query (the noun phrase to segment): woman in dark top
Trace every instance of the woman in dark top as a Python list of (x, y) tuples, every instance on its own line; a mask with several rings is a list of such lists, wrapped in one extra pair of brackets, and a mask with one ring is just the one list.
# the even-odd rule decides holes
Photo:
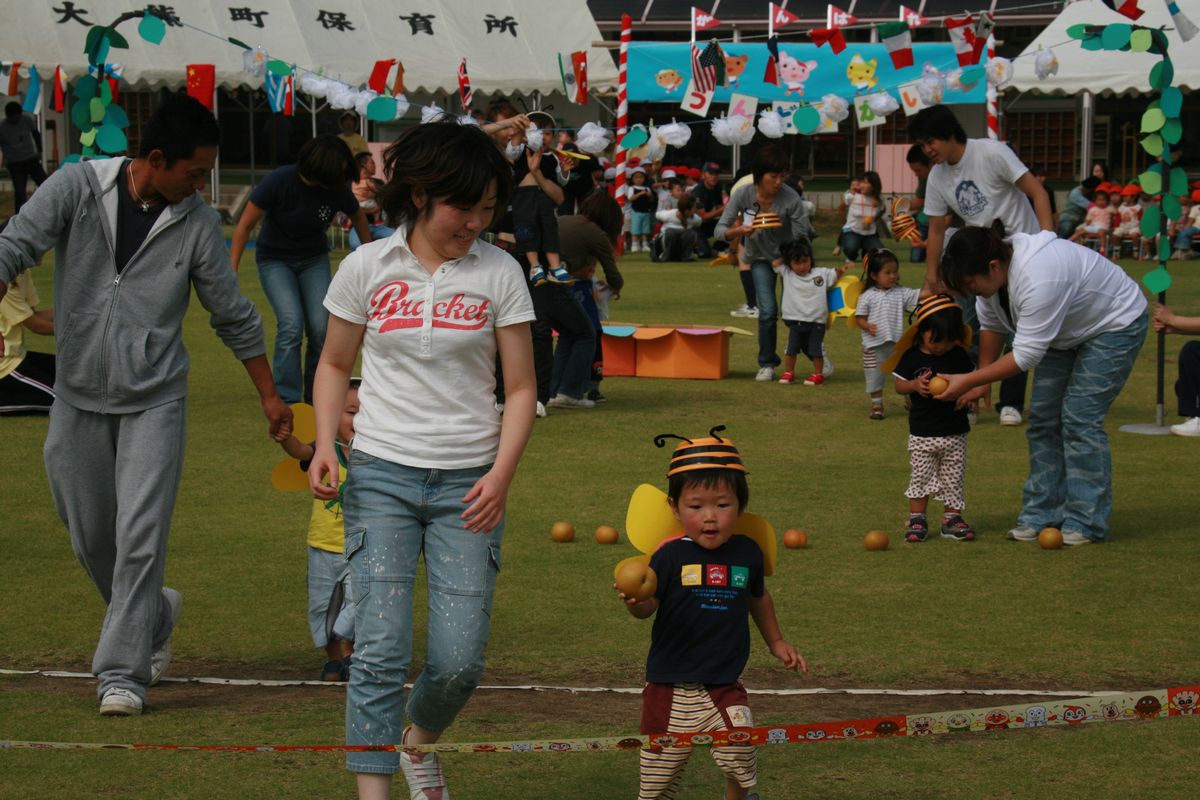
[[(332, 276), (326, 230), (338, 211), (350, 218), (361, 242), (372, 241), (367, 219), (350, 189), (350, 183), (358, 178), (359, 171), (349, 146), (337, 136), (325, 135), (308, 141), (298, 152), (297, 164), (274, 169), (252, 192), (233, 236), (231, 256), (235, 272), (254, 226), (263, 222), (256, 244), (256, 260), (263, 289), (277, 317), (273, 371), (280, 396), (286, 403), (312, 402), (313, 379), (325, 336), (328, 316), (322, 304)], [(301, 370), (301, 347), (306, 331), (309, 342)]]

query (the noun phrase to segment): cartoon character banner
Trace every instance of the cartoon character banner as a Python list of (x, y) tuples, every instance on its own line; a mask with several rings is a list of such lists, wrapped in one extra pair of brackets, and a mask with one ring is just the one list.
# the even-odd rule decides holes
[[(949, 43), (913, 44), (913, 66), (896, 70), (884, 44), (854, 44), (837, 54), (813, 44), (779, 44), (778, 85), (764, 81), (770, 55), (766, 44), (722, 42), (727, 85), (717, 87), (713, 102), (728, 103), (732, 93), (752, 96), (764, 101), (818, 102), (823, 95), (833, 94), (846, 98), (886, 91), (903, 102), (902, 90), (907, 90), (916, 102), (915, 84), (922, 78), (926, 63), (946, 75), (959, 68), (954, 46)], [(681, 103), (691, 78), (692, 62), (689, 43), (636, 42), (630, 44), (628, 52), (628, 100)], [(968, 86), (962, 86), (947, 79), (942, 102), (948, 104), (984, 103), (986, 99), (986, 78)]]

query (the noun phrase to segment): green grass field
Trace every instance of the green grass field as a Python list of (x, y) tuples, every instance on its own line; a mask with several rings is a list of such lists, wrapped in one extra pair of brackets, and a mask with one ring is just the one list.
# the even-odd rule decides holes
[[(1155, 339), (1149, 338), (1133, 375), (1108, 417), (1117, 486), (1111, 543), (1054, 552), (1003, 540), (1017, 513), (1026, 466), (1024, 429), (999, 428), (994, 414), (984, 414), (970, 437), (966, 516), (981, 534), (977, 543), (902, 544), (908, 474), (903, 405), (892, 393), (884, 423), (867, 421), (857, 334), (838, 324), (827, 339), (838, 372), (823, 388), (755, 383), (755, 337), (733, 337), (730, 376), (721, 382), (606, 379), (607, 404), (594, 411), (555, 411), (539, 422), (512, 490), (486, 682), (636, 687), (641, 677), (651, 624), (626, 615), (609, 588), (612, 565), (634, 549), (594, 544), (590, 531), (604, 522), (622, 528), (629, 494), (642, 481), (662, 485), (667, 453), (650, 443), (657, 432), (698, 433), (724, 423), (750, 468), (751, 508), (782, 529), (801, 527), (812, 537), (809, 549), (783, 552), (771, 586), (785, 634), (808, 658), (812, 673), (802, 677), (776, 667), (757, 639), (746, 676), (749, 688), (856, 687), (1001, 687), (1132, 691), (1200, 682), (1195, 484), (1196, 440), (1117, 433), (1119, 425), (1155, 419)], [(187, 599), (174, 642), (173, 675), (315, 679), (324, 658), (310, 647), (305, 616), (305, 537), (310, 500), (271, 489), (268, 473), (284, 454), (268, 439), (252, 387), (194, 303), (185, 331), (192, 361), (188, 450), (166, 577)], [(763, 797), (1186, 797), (1195, 792), (1200, 726), (1185, 718), (1082, 728), (765, 748), (760, 753)], [(335, 686), (279, 689), (164, 684), (152, 691), (147, 715), (128, 719), (99, 718), (91, 681), (0, 675), (0, 739), (93, 742), (340, 743), (344, 692)], [(72, 555), (66, 533), (53, 510), (41, 460), (45, 418), (5, 419), (1, 574), (4, 582), (0, 668), (87, 670), (104, 609)], [(352, 797), (352, 780), (337, 755), (0, 750), (0, 798), (169, 798)], [(444, 761), (454, 798), (635, 797), (637, 755), (607, 754), (447, 756)], [(480, 692), (446, 738), (465, 741), (606, 735), (637, 731), (637, 696)], [(727, 316), (742, 296), (733, 270), (694, 264), (652, 265), (640, 253), (622, 261), (628, 287), (611, 311), (614, 320), (755, 327)], [(830, 720), (1018, 702), (970, 697), (833, 697), (751, 697), (759, 724)], [(704, 753), (696, 754), (681, 797), (716, 798), (724, 781)], [(1200, 312), (1200, 278), (1193, 263), (1173, 264), (1172, 305)], [(1174, 423), (1175, 358), (1183, 340), (1167, 338), (1167, 418)], [(862, 536), (875, 527), (891, 531), (893, 546), (883, 554), (863, 551)], [(573, 521), (581, 534), (569, 545), (552, 544), (548, 527), (559, 518)], [(241, 285), (274, 324), (249, 258)], [(46, 305), (51, 300), (51, 257), (35, 276)], [(915, 286), (923, 267), (904, 264), (901, 281)], [(1122, 262), (1138, 279), (1150, 265)], [(818, 240), (820, 254), (833, 245), (829, 234)]]

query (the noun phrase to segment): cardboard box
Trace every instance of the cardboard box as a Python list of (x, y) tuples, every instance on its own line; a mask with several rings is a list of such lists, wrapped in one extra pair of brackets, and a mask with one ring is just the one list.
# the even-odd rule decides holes
[(689, 379), (720, 379), (727, 376), (729, 369), (729, 341), (733, 333), (748, 333), (736, 329), (668, 326), (660, 325), (614, 325), (604, 325), (603, 347), (605, 375)]
[(604, 326), (602, 338), (603, 371), (605, 377), (634, 377), (636, 373), (636, 341), (632, 334), (637, 330), (636, 326), (615, 326)]

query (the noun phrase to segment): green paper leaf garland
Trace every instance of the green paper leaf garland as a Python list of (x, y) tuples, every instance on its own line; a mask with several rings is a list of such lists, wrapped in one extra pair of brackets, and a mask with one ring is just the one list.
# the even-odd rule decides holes
[(1180, 196), (1188, 194), (1189, 187), (1187, 173), (1183, 168), (1176, 167), (1171, 169), (1169, 177), (1169, 191), (1171, 195), (1176, 195)]
[(100, 97), (93, 97), (89, 102), (89, 112), (90, 122), (95, 123), (102, 121), (105, 116), (105, 105)]
[(1138, 178), (1139, 185), (1142, 187), (1142, 191), (1151, 194), (1158, 194), (1162, 188), (1162, 178), (1160, 173), (1153, 168), (1141, 174)]
[(1174, 75), (1174, 70), (1172, 62), (1168, 59), (1164, 59), (1152, 67), (1150, 74), (1150, 84), (1152, 88), (1160, 90), (1166, 89), (1172, 84)]
[(1145, 274), (1142, 279), (1143, 283), (1150, 292), (1157, 295), (1167, 291), (1171, 284), (1171, 278), (1170, 274), (1161, 264), (1159, 267)]
[(292, 72), (292, 68), (284, 61), (277, 59), (270, 59), (267, 64), (267, 70), (273, 74), (278, 76), (285, 77), (289, 76)]
[(1164, 148), (1164, 143), (1162, 138), (1157, 132), (1144, 137), (1140, 142), (1141, 146), (1146, 153), (1156, 158), (1162, 155)]
[(1182, 126), (1181, 122), (1177, 117), (1166, 121), (1160, 131), (1161, 136), (1168, 144), (1173, 145), (1178, 144), (1182, 137)]
[(649, 139), (649, 134), (644, 125), (633, 125), (620, 141), (619, 145), (622, 149), (627, 150), (635, 149), (645, 144)]
[(1182, 92), (1176, 87), (1166, 87), (1161, 92), (1160, 107), (1166, 117), (1178, 117), (1182, 108), (1183, 98)]
[(1166, 117), (1160, 108), (1149, 108), (1144, 113), (1141, 120), (1141, 133), (1151, 133), (1159, 131), (1166, 122)]
[(1149, 30), (1139, 29), (1132, 32), (1129, 43), (1130, 50), (1134, 52), (1145, 52), (1149, 50), (1152, 45), (1152, 38)]
[(95, 138), (96, 144), (103, 152), (110, 154), (114, 154), (119, 153), (127, 149), (127, 140), (125, 134), (119, 127), (112, 125), (104, 125), (99, 128)]
[(1144, 208), (1140, 224), (1140, 228), (1142, 235), (1148, 238), (1152, 238), (1158, 235), (1161, 231), (1161, 212), (1158, 206), (1153, 205), (1149, 205)]
[(163, 20), (151, 13), (146, 12), (143, 16), (138, 26), (138, 32), (142, 39), (154, 45), (159, 45), (165, 36), (166, 32), (166, 26)]
[(1132, 26), (1122, 23), (1108, 24), (1102, 32), (1101, 39), (1104, 49), (1109, 50), (1119, 50), (1129, 45), (1132, 33)]
[(104, 124), (116, 126), (120, 128), (125, 128), (129, 126), (129, 120), (127, 114), (120, 105), (111, 104), (106, 106), (106, 113), (104, 119)]
[(1177, 196), (1173, 194), (1165, 194), (1162, 199), (1162, 212), (1170, 220), (1178, 219), (1182, 212), (1181, 202)]

